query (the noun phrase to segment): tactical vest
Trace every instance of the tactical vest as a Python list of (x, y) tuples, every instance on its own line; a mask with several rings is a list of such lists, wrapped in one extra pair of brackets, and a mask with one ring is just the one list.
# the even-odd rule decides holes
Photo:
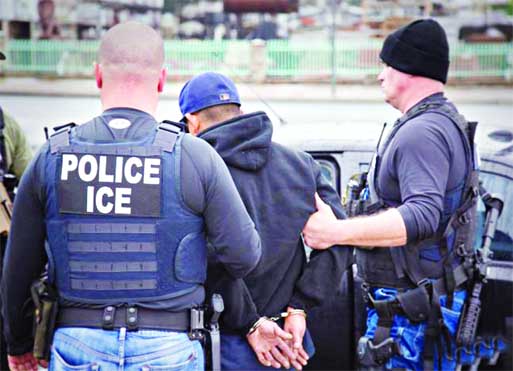
[(453, 269), (473, 253), (473, 243), (475, 224), (475, 216), (479, 187), (474, 144), (474, 138), (476, 123), (467, 122), (464, 117), (442, 102), (420, 104), (398, 120), (384, 144), (375, 155), (371, 169), (368, 175), (368, 188), (370, 195), (367, 210), (367, 214), (391, 207), (398, 207), (399, 203), (388, 202), (382, 199), (376, 180), (380, 169), (380, 160), (397, 132), (410, 120), (426, 112), (437, 113), (450, 119), (458, 129), (464, 144), (467, 162), (466, 166), (467, 170), (465, 178), (460, 184), (445, 195), (443, 213), (437, 231), (432, 238), (401, 247), (366, 249), (357, 249), (356, 256), (359, 274), (368, 285), (376, 287), (413, 288), (430, 279), (445, 277), (448, 291), (454, 290), (455, 283)]
[(74, 129), (61, 131), (50, 137), (50, 148), (45, 158), (47, 203), (45, 207), (49, 263), (49, 278), (56, 286), (61, 298), (81, 303), (105, 304), (149, 302), (177, 297), (192, 291), (205, 282), (207, 254), (203, 219), (188, 209), (183, 203), (180, 178), (180, 165), (182, 133), (171, 125), (161, 124), (157, 130), (141, 140), (122, 142), (93, 142), (78, 138)]

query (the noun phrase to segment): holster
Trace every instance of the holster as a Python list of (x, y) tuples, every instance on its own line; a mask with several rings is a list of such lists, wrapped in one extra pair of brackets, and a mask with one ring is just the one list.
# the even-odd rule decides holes
[(413, 322), (416, 323), (424, 321), (427, 319), (431, 309), (430, 296), (427, 287), (424, 285), (411, 290), (401, 293), (397, 295), (397, 299), (399, 302), (402, 310), (408, 319)]
[(224, 303), (221, 295), (217, 294), (213, 294), (211, 300), (209, 307), (209, 324), (207, 330), (208, 335), (206, 345), (207, 352), (206, 363), (206, 370), (221, 371), (221, 344), (220, 335), (219, 318), (224, 310)]
[(219, 328), (219, 318), (224, 309), (224, 303), (221, 295), (217, 294), (213, 294), (210, 302), (208, 306), (207, 317), (209, 317), (208, 323), (205, 323), (205, 308), (195, 308), (191, 309), (191, 328), (189, 334), (189, 338), (192, 340), (197, 340), (201, 342), (205, 352), (205, 369), (213, 371), (221, 371), (220, 331)]
[(58, 310), (58, 305), (57, 296), (55, 290), (51, 288), (48, 282), (45, 279), (34, 282), (31, 288), (32, 297), (35, 304), (35, 328), (33, 354), (35, 358), (48, 361), (49, 359), (52, 341), (55, 328)]
[(372, 340), (366, 337), (361, 337), (359, 340), (357, 350), (359, 363), (364, 369), (381, 368), (391, 357), (400, 353), (397, 343), (390, 337), (378, 344), (374, 344)]

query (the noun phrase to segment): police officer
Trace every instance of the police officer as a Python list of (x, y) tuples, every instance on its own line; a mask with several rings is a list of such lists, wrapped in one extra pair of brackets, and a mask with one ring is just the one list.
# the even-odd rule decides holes
[(358, 353), (362, 367), (384, 367), (388, 369), (422, 369), (428, 354), (434, 354), (434, 365), (425, 367), (440, 369), (454, 369), (456, 365), (454, 340), (466, 293), (462, 287), (469, 278), (462, 264), (472, 252), (473, 233), (472, 229), (478, 184), (473, 142), (474, 126), (465, 120), (442, 94), (449, 67), (449, 49), (445, 32), (435, 20), (427, 19), (415, 21), (395, 31), (386, 38), (380, 54), (384, 67), (378, 78), (387, 102), (403, 114), (380, 145), (367, 177), (368, 185), (360, 197), (368, 198), (365, 213), (371, 215), (345, 220), (336, 220), (331, 211), (322, 201), (318, 199), (318, 212), (310, 218), (304, 230), (306, 242), (314, 248), (326, 248), (334, 244), (348, 244), (363, 247), (357, 250), (358, 273), (365, 283), (364, 288), (368, 294), (367, 329), (365, 336), (360, 340)]
[[(0, 168), (1, 174), (4, 179), (4, 184), (9, 192), (12, 192), (18, 181), (28, 165), (33, 155), (27, 139), (19, 124), (0, 107)], [(6, 60), (5, 55), (0, 51), (0, 60)]]
[[(307, 265), (304, 246), (300, 236), (301, 230), (309, 216), (315, 210), (314, 195), (317, 191), (336, 211), (338, 216), (344, 216), (339, 197), (329, 183), (322, 175), (320, 167), (310, 155), (287, 148), (272, 141), (272, 123), (264, 112), (242, 113), (240, 98), (235, 84), (227, 77), (218, 73), (209, 72), (193, 77), (181, 90), (179, 102), (190, 132), (210, 143), (226, 163), (250, 215), (255, 222), (261, 236), (263, 253), (261, 262), (246, 278), (236, 280), (229, 276), (220, 264), (210, 263), (207, 287), (214, 292), (222, 292), (226, 308), (221, 318), (222, 370), (262, 370), (272, 366), (300, 369), (306, 364), (314, 349), (306, 324), (306, 314), (313, 307), (319, 304), (339, 286), (343, 272), (352, 262), (352, 250), (342, 247), (320, 252), (313, 252)], [(284, 312), (283, 330), (269, 318), (278, 317)]]
[[(14, 195), (14, 189), (32, 157), (32, 152), (24, 134), (17, 122), (3, 111), (0, 106), (0, 177), (3, 183), (6, 193), (0, 192), (3, 209), (0, 212), (0, 278), (2, 275), (1, 263), (5, 252), (10, 214), (9, 200), (4, 199), (8, 194), (11, 202)], [(5, 342), (1, 333), (0, 335), (0, 369), (7, 369), (7, 364)], [(5, 55), (0, 51), (0, 60), (5, 60)], [(3, 328), (2, 321), (0, 317), (0, 332)]]
[(60, 305), (50, 358), (50, 370), (72, 367), (140, 369), (163, 368), (202, 370), (204, 357), (199, 342), (188, 335), (192, 325), (190, 309), (203, 304), (205, 295), (203, 285), (206, 274), (206, 230), (219, 260), (233, 277), (244, 277), (258, 262), (261, 255), (259, 238), (223, 162), (208, 144), (189, 135), (183, 135), (173, 125), (158, 124), (153, 116), (165, 82), (163, 41), (154, 30), (135, 21), (114, 26), (103, 36), (99, 51), (99, 63), (95, 67), (96, 83), (101, 92), (102, 114), (79, 127), (63, 129), (52, 136), (30, 165), (20, 184), (5, 261), (5, 277), (2, 288), (10, 369), (15, 370), (37, 369), (32, 353), (31, 323), (24, 320), (23, 311), (31, 284), (48, 265), (49, 280), (56, 287)]

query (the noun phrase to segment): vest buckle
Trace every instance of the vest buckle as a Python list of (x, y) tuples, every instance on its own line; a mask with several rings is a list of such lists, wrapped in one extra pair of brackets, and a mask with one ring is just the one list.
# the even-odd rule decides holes
[(471, 221), (467, 214), (468, 213), (462, 213), (458, 218), (458, 220), (461, 225), (465, 225), (469, 223)]
[(112, 330), (114, 327), (115, 316), (116, 308), (113, 306), (108, 306), (104, 309), (102, 317), (102, 328), (105, 330)]
[(431, 283), (431, 282), (428, 277), (424, 278), (417, 282), (417, 287), (425, 287), (427, 288)]
[(133, 306), (128, 306), (126, 309), (126, 320), (127, 330), (130, 331), (134, 331), (138, 330), (138, 312), (137, 307)]

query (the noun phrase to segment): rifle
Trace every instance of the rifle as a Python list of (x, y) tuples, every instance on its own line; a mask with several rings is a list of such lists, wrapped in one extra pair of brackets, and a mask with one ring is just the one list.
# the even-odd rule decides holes
[(474, 261), (475, 283), (470, 297), (463, 310), (463, 314), (457, 334), (456, 340), (457, 344), (467, 347), (471, 347), (474, 342), (479, 320), (481, 309), (481, 303), (480, 296), (483, 286), (486, 282), (487, 270), (489, 262), (492, 256), (491, 247), (497, 225), (498, 220), (503, 208), (504, 202), (500, 196), (496, 195), (491, 195), (482, 188), (480, 190), (481, 196), (486, 208), (486, 219), (484, 232), (481, 247), (476, 251)]

